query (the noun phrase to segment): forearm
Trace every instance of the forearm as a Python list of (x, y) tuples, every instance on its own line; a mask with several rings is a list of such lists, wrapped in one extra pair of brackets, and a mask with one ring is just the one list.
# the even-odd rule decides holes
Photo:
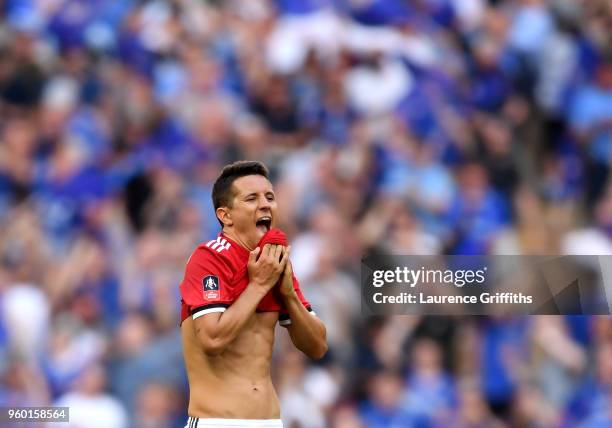
[(249, 284), (245, 290), (235, 302), (215, 319), (209, 320), (204, 320), (205, 326), (196, 324), (196, 331), (206, 352), (211, 355), (216, 355), (222, 352), (228, 345), (234, 341), (250, 318), (254, 314), (259, 303), (266, 293), (265, 289)]
[(326, 330), (324, 325), (321, 320), (314, 316), (304, 307), (295, 293), (288, 296), (283, 296), (283, 300), (289, 313), (291, 323), (287, 328), (293, 343), (298, 349), (311, 358), (319, 359), (323, 357), (327, 351)]

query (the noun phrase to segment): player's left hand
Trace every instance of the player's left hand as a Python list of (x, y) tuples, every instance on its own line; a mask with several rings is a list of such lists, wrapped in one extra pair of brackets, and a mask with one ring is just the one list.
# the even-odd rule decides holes
[[(280, 292), (283, 297), (287, 297), (293, 295), (295, 291), (293, 283), (293, 272), (292, 268), (291, 261), (288, 259), (284, 270), (281, 275), (280, 286)], [(291, 247), (289, 246), (286, 251), (287, 251), (286, 256), (288, 258), (290, 252)]]

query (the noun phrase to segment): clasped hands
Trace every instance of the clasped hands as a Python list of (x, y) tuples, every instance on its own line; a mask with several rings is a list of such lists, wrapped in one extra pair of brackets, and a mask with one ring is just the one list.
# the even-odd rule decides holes
[(250, 252), (248, 263), (248, 273), (250, 282), (263, 289), (267, 292), (279, 283), (279, 291), (282, 296), (286, 297), (291, 295), (295, 292), (293, 284), (293, 275), (292, 266), (289, 257), (291, 246), (286, 247), (281, 245), (265, 244), (262, 250), (258, 247)]

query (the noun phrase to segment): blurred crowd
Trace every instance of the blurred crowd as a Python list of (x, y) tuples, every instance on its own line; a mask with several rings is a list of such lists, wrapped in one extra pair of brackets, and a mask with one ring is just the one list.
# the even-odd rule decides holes
[(280, 225), (290, 236), (294, 266), (304, 292), (327, 327), (330, 352), (323, 361), (313, 364), (292, 348), (286, 332), (279, 328), (272, 368), (286, 428), (563, 427), (612, 427), (612, 318), (605, 316), (487, 317), (361, 317), (359, 271), (363, 254), (612, 254), (612, 189), (609, 178), (612, 149), (612, 5), (604, 0), (5, 0), (0, 1), (0, 405), (70, 405), (71, 427), (104, 428), (177, 428), (185, 424), (187, 389), (180, 342), (178, 288), (188, 256), (199, 243), (214, 238), (219, 231), (210, 196), (212, 184), (224, 164), (239, 159), (263, 160), (271, 170), (281, 210)]

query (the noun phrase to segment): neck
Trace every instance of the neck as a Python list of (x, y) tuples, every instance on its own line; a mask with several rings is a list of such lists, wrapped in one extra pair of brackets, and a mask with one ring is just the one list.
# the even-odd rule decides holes
[(235, 230), (226, 227), (222, 229), (222, 233), (232, 240), (240, 245), (249, 251), (252, 251), (255, 247), (256, 246), (251, 246), (247, 244), (247, 242), (238, 235)]

